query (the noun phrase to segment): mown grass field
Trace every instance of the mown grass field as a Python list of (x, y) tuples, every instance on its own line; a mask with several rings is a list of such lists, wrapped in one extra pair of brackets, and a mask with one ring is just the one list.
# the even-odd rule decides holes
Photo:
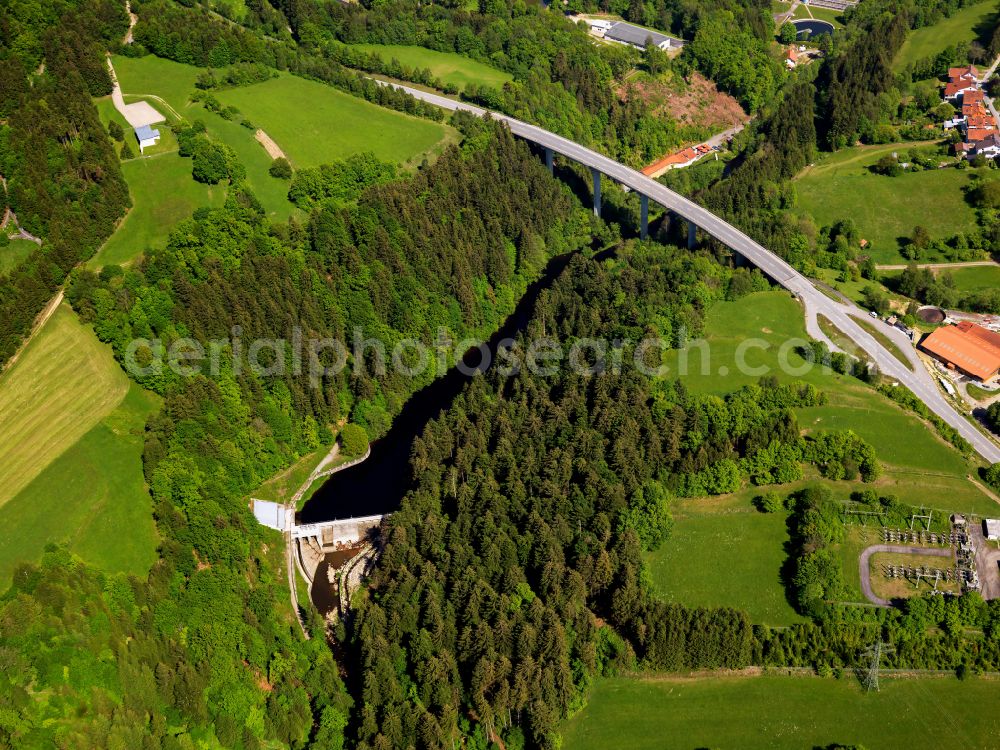
[(364, 44), (350, 45), (356, 49), (375, 54), (387, 61), (396, 60), (405, 67), (431, 70), (432, 74), (446, 83), (450, 83), (463, 90), (467, 84), (487, 85), (501, 88), (505, 82), (512, 80), (512, 76), (506, 72), (456, 53), (441, 52), (417, 46)]
[(1000, 714), (988, 707), (994, 706), (1000, 683), (990, 680), (959, 681), (952, 677), (917, 679), (882, 679), (880, 693), (864, 694), (855, 679), (764, 675), (691, 678), (664, 676), (599, 680), (591, 691), (589, 706), (563, 725), (564, 747), (576, 750), (694, 750), (701, 747), (722, 750), (803, 750), (838, 743), (863, 745), (868, 748), (906, 748), (910, 750), (985, 750), (996, 747), (996, 737), (1000, 735)]
[(194, 210), (203, 206), (221, 206), (225, 199), (226, 189), (224, 185), (208, 185), (194, 181), (191, 175), (191, 160), (180, 157), (174, 152), (147, 158), (136, 158), (122, 163), (122, 172), (128, 182), (133, 205), (116, 231), (88, 263), (88, 267), (96, 269), (106, 265), (130, 263), (148, 248), (165, 246), (170, 230), (180, 221), (191, 217)]
[(746, 611), (754, 623), (785, 625), (804, 621), (787, 601), (780, 573), (787, 556), (784, 546), (788, 539), (785, 513), (762, 514), (752, 507), (751, 499), (762, 490), (753, 488), (731, 496), (680, 500), (673, 507), (675, 524), (670, 536), (660, 548), (646, 557), (654, 589), (661, 598), (691, 606), (729, 606)]
[[(976, 225), (975, 210), (966, 200), (963, 190), (977, 173), (993, 176), (988, 169), (974, 170), (940, 169), (909, 173), (894, 177), (872, 174), (867, 168), (882, 157), (895, 151), (905, 155), (911, 144), (888, 145), (853, 147), (820, 157), (813, 166), (806, 168), (795, 180), (798, 212), (811, 216), (820, 227), (848, 218), (854, 219), (862, 237), (872, 243), (869, 252), (877, 263), (906, 263), (899, 251), (901, 238), (908, 238), (916, 225), (923, 225), (934, 239), (944, 239)], [(920, 260), (927, 262), (936, 259), (929, 256)]]
[[(112, 59), (123, 94), (131, 96), (156, 95), (162, 98), (179, 113), (183, 114), (190, 102), (190, 96), (196, 91), (195, 82), (200, 71), (197, 67), (178, 63), (151, 55), (139, 58), (124, 57), (116, 55)], [(151, 101), (155, 108), (162, 109)]]
[(100, 343), (89, 329), (81, 323), (67, 303), (63, 303), (24, 351), (19, 360), (0, 379), (0, 478), (0, 508), (12, 499), (52, 462), (115, 409), (125, 396), (129, 388), (127, 377), (114, 360), (109, 347)]
[(0, 538), (0, 588), (6, 587), (15, 566), (21, 562), (38, 560), (47, 542), (66, 543), (71, 551), (108, 573), (122, 572), (144, 575), (155, 560), (157, 539), (150, 495), (145, 487), (142, 469), (143, 432), (146, 419), (159, 405), (159, 398), (132, 383), (123, 401), (49, 464), (12, 499), (0, 507), (0, 523), (6, 531)]
[(0, 523), (5, 531), (0, 540), (0, 588), (4, 587), (17, 563), (39, 559), (46, 543), (68, 543), (69, 549), (106, 571), (144, 573), (155, 559), (156, 539), (151, 500), (144, 483), (141, 462), (146, 417), (158, 408), (159, 398), (130, 383), (105, 344), (101, 344), (65, 302), (35, 336), (15, 365), (0, 380), (0, 478)]
[[(797, 18), (806, 18), (811, 17), (820, 20), (826, 21), (834, 25), (835, 28), (843, 28), (844, 24), (843, 19), (843, 13), (837, 10), (817, 7), (809, 7), (805, 15), (796, 15)], [(803, 9), (806, 7), (801, 5), (798, 8)]]
[(236, 107), (257, 126), (262, 128), (279, 144), (295, 167), (313, 166), (344, 158), (358, 152), (371, 151), (381, 159), (405, 164), (441, 148), (444, 141), (451, 138), (453, 131), (447, 126), (382, 108), (322, 84), (288, 75), (254, 85), (218, 91), (217, 95), (221, 102)]
[(0, 247), (0, 275), (7, 274), (27, 258), (39, 245), (29, 240), (15, 239), (11, 239), (6, 246)]
[(900, 71), (910, 64), (938, 53), (949, 47), (961, 42), (969, 42), (980, 36), (980, 32), (987, 26), (990, 32), (995, 22), (991, 17), (997, 13), (996, 3), (988, 1), (968, 6), (959, 10), (936, 24), (910, 32), (893, 63), (894, 70)]

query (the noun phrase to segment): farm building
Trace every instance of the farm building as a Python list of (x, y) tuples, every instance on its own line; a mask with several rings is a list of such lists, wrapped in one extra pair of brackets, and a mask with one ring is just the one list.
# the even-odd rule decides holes
[(160, 132), (149, 125), (142, 125), (134, 129), (135, 135), (138, 141), (140, 152), (144, 152), (145, 148), (155, 145), (158, 141), (160, 137)]
[(974, 323), (964, 321), (956, 325), (939, 328), (932, 332), (921, 344), (921, 348), (942, 362), (950, 369), (957, 370), (982, 382), (988, 382), (994, 380), (1000, 372), (1000, 335)]
[(983, 524), (985, 539), (992, 540), (1000, 540), (1000, 519), (984, 519)]
[(613, 41), (630, 45), (639, 49), (645, 49), (647, 44), (651, 44), (665, 51), (679, 50), (683, 45), (682, 41), (659, 32), (624, 22), (618, 22), (613, 24), (604, 31), (604, 38)]

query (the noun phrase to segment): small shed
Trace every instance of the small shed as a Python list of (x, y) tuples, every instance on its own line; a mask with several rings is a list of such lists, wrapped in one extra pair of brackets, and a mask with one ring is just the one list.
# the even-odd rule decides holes
[(160, 137), (160, 132), (149, 125), (142, 125), (134, 129), (135, 135), (137, 139), (141, 154), (146, 147), (154, 146), (158, 141)]

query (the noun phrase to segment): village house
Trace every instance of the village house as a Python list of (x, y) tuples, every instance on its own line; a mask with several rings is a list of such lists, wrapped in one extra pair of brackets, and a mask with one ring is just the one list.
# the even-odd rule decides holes
[(997, 123), (987, 106), (984, 92), (980, 89), (979, 72), (973, 65), (949, 68), (948, 79), (944, 92), (944, 98), (955, 102), (961, 108), (954, 117), (947, 120), (943, 124), (945, 129), (957, 128), (962, 132), (963, 141), (954, 144), (954, 152), (959, 156), (981, 155), (991, 159), (1000, 156), (1000, 133), (997, 128)]
[(980, 141), (975, 142), (973, 152), (977, 155), (982, 155), (989, 158), (995, 158), (1000, 155), (1000, 133), (994, 130), (992, 134)]

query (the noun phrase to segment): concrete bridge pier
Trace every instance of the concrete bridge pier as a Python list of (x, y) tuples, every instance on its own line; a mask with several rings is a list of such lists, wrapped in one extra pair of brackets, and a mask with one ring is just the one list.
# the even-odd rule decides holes
[(648, 210), (649, 198), (644, 194), (640, 194), (641, 209), (640, 226), (641, 239), (644, 240), (648, 238)]
[(591, 168), (593, 182), (594, 208), (594, 215), (600, 219), (601, 214), (601, 172), (595, 168)]
[(550, 174), (554, 174), (554, 154), (553, 150), (549, 148), (544, 149), (545, 162), (546, 166), (550, 172)]
[(688, 249), (695, 249), (697, 242), (696, 231), (697, 233), (697, 225), (689, 220), (688, 223)]

